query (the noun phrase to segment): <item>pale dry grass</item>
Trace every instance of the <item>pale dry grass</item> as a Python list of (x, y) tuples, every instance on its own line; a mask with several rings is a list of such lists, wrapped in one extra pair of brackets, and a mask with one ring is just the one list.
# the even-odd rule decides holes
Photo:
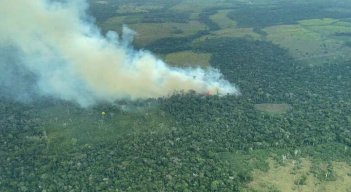
[[(249, 191), (266, 192), (272, 191), (293, 192), (347, 192), (351, 191), (351, 177), (347, 174), (351, 174), (351, 166), (345, 163), (341, 162), (333, 162), (333, 168), (336, 174), (336, 181), (321, 181), (314, 176), (310, 171), (312, 165), (311, 161), (307, 159), (293, 160), (286, 160), (283, 166), (278, 164), (275, 160), (269, 159), (270, 170), (267, 172), (263, 172), (258, 170), (254, 172), (253, 177), (253, 181), (248, 185)], [(306, 181), (304, 185), (297, 185), (295, 181), (302, 177), (302, 176), (306, 176)]]

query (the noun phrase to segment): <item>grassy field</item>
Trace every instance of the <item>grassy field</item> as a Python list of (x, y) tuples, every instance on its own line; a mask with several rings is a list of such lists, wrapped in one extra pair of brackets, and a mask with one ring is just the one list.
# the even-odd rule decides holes
[(128, 25), (129, 27), (137, 32), (136, 39), (136, 43), (141, 46), (143, 46), (159, 39), (165, 38), (168, 37), (180, 37), (189, 36), (194, 34), (201, 30), (203, 30), (207, 28), (207, 26), (197, 21), (191, 21), (188, 23), (146, 23), (134, 24)]
[(279, 25), (265, 28), (264, 31), (268, 34), (266, 39), (289, 50), (292, 56), (298, 60), (302, 61), (309, 64), (316, 64), (328, 62), (328, 63), (335, 62), (349, 58), (349, 54), (350, 48), (344, 46), (345, 38), (343, 39), (334, 35), (337, 33), (346, 33), (351, 31), (350, 23), (343, 22), (333, 19), (324, 18), (324, 19), (303, 20), (298, 23), (300, 24), (292, 25)]
[(108, 4), (108, 1), (104, 0), (96, 0), (95, 3), (98, 4)]
[(180, 51), (182, 52), (177, 52), (169, 54), (168, 54), (163, 58), (165, 58), (165, 62), (168, 63), (173, 66), (182, 67), (198, 67), (198, 66), (202, 67), (206, 67), (210, 66), (210, 64), (211, 54), (205, 53), (197, 53), (190, 51)]
[(119, 33), (121, 32), (122, 28), (123, 25), (127, 25), (135, 23), (140, 23), (141, 19), (141, 17), (137, 15), (132, 15), (134, 16), (118, 16), (112, 17), (108, 19), (100, 25), (103, 31), (108, 31), (110, 30), (115, 31)]
[(162, 6), (158, 5), (145, 5), (141, 6), (135, 5), (130, 5), (126, 4), (128, 5), (123, 5), (118, 8), (116, 12), (120, 14), (122, 14), (129, 13), (127, 14), (134, 13), (146, 13), (151, 11), (158, 10), (162, 8)]
[(210, 39), (216, 39), (224, 37), (235, 38), (245, 38), (250, 39), (259, 40), (262, 38), (261, 35), (258, 34), (254, 32), (252, 28), (226, 28), (216, 31), (212, 32), (208, 35), (203, 36), (195, 40), (194, 39), (194, 44), (199, 43), (206, 41)]
[(255, 107), (257, 110), (265, 112), (272, 114), (282, 114), (287, 112), (293, 108), (290, 105), (286, 104), (275, 104), (265, 103), (263, 104), (256, 104)]
[(193, 35), (199, 31), (204, 30), (208, 27), (207, 26), (197, 21), (190, 21), (187, 23), (177, 23), (173, 22), (165, 23), (138, 23), (139, 17), (135, 16), (129, 17), (122, 16), (120, 17), (115, 17), (110, 19), (105, 22), (102, 26), (105, 31), (110, 30), (120, 32), (124, 23), (130, 28), (137, 32), (135, 38), (136, 44), (140, 46), (144, 46), (157, 40), (168, 37), (183, 37)]
[[(312, 66), (327, 63), (331, 63), (350, 58), (349, 53), (351, 48), (345, 45), (351, 41), (350, 37), (336, 34), (341, 33), (351, 33), (351, 23), (330, 18), (312, 19), (301, 20), (296, 24), (284, 24), (271, 26), (260, 29), (264, 33), (256, 32), (255, 26), (243, 28), (239, 28), (236, 21), (226, 16), (232, 9), (218, 9), (216, 13), (208, 17), (221, 28), (215, 31), (209, 31), (209, 35), (204, 35), (195, 40), (194, 43), (202, 42), (211, 39), (224, 37), (239, 38), (245, 38), (270, 41), (288, 50), (293, 57), (297, 60)], [(101, 24), (103, 31), (113, 30), (121, 33), (121, 25), (125, 24), (137, 32), (135, 42), (139, 47), (143, 47), (159, 39), (170, 37), (183, 37), (190, 36), (202, 30), (207, 30), (209, 27), (199, 21), (199, 14), (206, 9), (218, 6), (227, 7), (237, 5), (234, 2), (207, 0), (199, 4), (197, 2), (189, 0), (184, 0), (169, 8), (172, 11), (190, 13), (190, 20), (186, 23), (166, 22), (168, 23), (142, 23), (142, 14), (162, 9), (162, 5), (142, 4), (129, 4), (118, 7), (117, 13), (132, 13), (132, 15), (112, 17)], [(274, 5), (279, 2), (265, 2), (237, 1), (244, 4), (268, 7)], [(171, 61), (176, 60), (173, 55)]]
[(322, 41), (321, 35), (317, 33), (306, 29), (298, 25), (283, 25), (279, 26), (275, 26), (269, 27), (263, 30), (268, 33), (267, 38), (269, 40), (276, 44), (288, 49), (292, 55), (296, 58), (301, 58), (310, 55), (318, 55), (322, 50), (321, 43), (322, 45), (321, 39)]
[[(279, 164), (274, 160), (270, 159), (269, 164), (270, 168), (268, 172), (260, 171), (258, 170), (254, 172), (253, 181), (249, 185), (252, 191), (258, 191), (262, 192), (277, 191), (291, 192), (295, 191), (302, 192), (328, 192), (330, 191), (347, 192), (351, 189), (351, 175), (350, 177), (351, 166), (340, 162), (332, 162), (329, 166), (331, 166), (334, 174), (332, 179), (328, 179), (332, 175), (328, 175), (328, 166), (326, 163), (314, 163), (307, 159), (302, 159), (295, 160), (285, 160), (284, 165)], [(321, 181), (317, 173), (313, 175), (312, 170), (317, 168), (321, 172), (325, 173), (323, 176), (325, 181)]]
[(182, 0), (182, 1), (173, 7), (172, 6), (172, 10), (179, 11), (186, 11), (195, 12), (199, 12), (207, 8), (213, 7), (216, 6), (227, 6), (232, 4), (227, 2), (219, 0), (220, 1), (214, 0), (204, 0), (199, 3), (198, 1), (190, 0)]
[(215, 14), (210, 16), (210, 19), (216, 23), (218, 24), (218, 25), (221, 29), (230, 28), (235, 28), (237, 24), (235, 21), (227, 17), (229, 10), (221, 10), (217, 13)]

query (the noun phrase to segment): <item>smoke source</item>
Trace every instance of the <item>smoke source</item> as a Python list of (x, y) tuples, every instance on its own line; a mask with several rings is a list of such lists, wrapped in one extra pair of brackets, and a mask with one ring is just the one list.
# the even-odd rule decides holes
[(104, 37), (98, 29), (89, 19), (85, 13), (88, 4), (82, 0), (64, 2), (56, 2), (45, 0), (0, 0), (0, 7), (1, 19), (0, 26), (0, 91), (21, 98), (28, 94), (28, 89), (36, 94), (53, 96), (58, 98), (76, 102), (83, 106), (88, 106), (100, 101), (114, 101), (118, 99), (130, 99), (147, 98), (167, 96), (177, 91), (186, 91), (193, 90), (200, 93), (210, 93), (222, 95), (238, 93), (237, 89), (227, 81), (223, 80), (218, 70), (212, 69), (184, 69), (170, 67), (147, 51), (135, 51), (130, 46), (133, 32), (125, 27), (122, 39), (116, 33), (110, 32)]

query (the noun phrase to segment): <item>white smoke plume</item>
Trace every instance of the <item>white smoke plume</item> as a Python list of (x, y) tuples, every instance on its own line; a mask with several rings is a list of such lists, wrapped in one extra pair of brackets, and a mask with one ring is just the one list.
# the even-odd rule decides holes
[[(114, 101), (118, 99), (130, 99), (147, 98), (167, 96), (177, 91), (186, 91), (193, 90), (200, 93), (237, 94), (237, 89), (227, 81), (222, 79), (222, 75), (216, 69), (183, 69), (170, 67), (147, 51), (134, 51), (128, 43), (133, 32), (127, 29), (121, 39), (118, 34), (110, 32), (104, 37), (95, 25), (87, 19), (86, 10), (88, 6), (84, 0), (77, 0), (65, 2), (55, 2), (47, 0), (0, 0), (0, 56), (15, 54), (13, 58), (21, 61), (13, 62), (7, 59), (0, 59), (0, 67), (5, 69), (12, 65), (21, 70), (25, 69), (36, 76), (34, 88), (42, 95), (47, 95), (76, 102), (83, 106), (88, 106), (100, 101)], [(0, 83), (5, 83), (4, 79), (10, 75), (5, 71), (1, 71)], [(8, 51), (7, 47), (14, 47), (16, 54)]]

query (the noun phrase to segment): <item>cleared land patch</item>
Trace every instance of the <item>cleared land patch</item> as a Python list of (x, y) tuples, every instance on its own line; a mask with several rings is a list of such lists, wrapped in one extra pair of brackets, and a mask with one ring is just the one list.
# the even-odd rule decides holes
[(98, 4), (108, 4), (108, 1), (104, 0), (99, 0), (94, 3)]
[(118, 16), (112, 17), (108, 19), (103, 23), (102, 22), (101, 27), (104, 31), (108, 31), (110, 30), (118, 32), (121, 32), (122, 26), (125, 25), (129, 25), (134, 23), (138, 23), (140, 22), (142, 18), (140, 16), (134, 15), (136, 16)]
[(325, 18), (323, 19), (302, 20), (296, 25), (280, 25), (268, 27), (263, 29), (267, 34), (267, 40), (279, 45), (284, 48), (288, 49), (291, 55), (296, 59), (312, 65), (324, 63), (330, 63), (349, 58), (349, 53), (351, 49), (345, 46), (346, 41), (349, 40), (339, 36), (335, 36), (335, 34), (339, 34), (351, 32), (351, 27), (350, 23), (337, 21), (339, 20)]
[(280, 114), (285, 113), (292, 109), (292, 107), (290, 105), (286, 104), (274, 104), (266, 103), (264, 104), (256, 104), (255, 107), (257, 110), (265, 112), (272, 114)]
[(190, 51), (180, 51), (182, 52), (177, 52), (168, 54), (164, 57), (166, 62), (173, 66), (182, 67), (199, 67), (197, 66), (204, 67), (208, 67), (210, 64), (211, 54), (205, 53), (197, 53)]
[(120, 6), (117, 10), (117, 13), (122, 14), (129, 13), (127, 14), (134, 13), (147, 13), (147, 12), (161, 9), (163, 7), (160, 5), (147, 5), (139, 6), (131, 4), (126, 4), (128, 5), (124, 5)]
[(288, 49), (291, 54), (296, 58), (304, 57), (310, 55), (317, 55), (322, 52), (321, 47), (322, 41), (320, 34), (316, 33), (317, 32), (310, 31), (298, 25), (278, 25), (276, 26), (268, 27), (263, 30), (268, 33), (267, 39), (271, 41), (276, 44)]
[(137, 34), (135, 38), (137, 44), (141, 46), (144, 46), (159, 39), (165, 38), (168, 37), (183, 37), (192, 35), (198, 32), (199, 31), (206, 29), (205, 25), (197, 21), (191, 21), (188, 23), (148, 23), (132, 24), (127, 26), (129, 27), (137, 32)]
[(260, 40), (261, 38), (262, 37), (258, 34), (254, 32), (252, 28), (225, 28), (227, 29), (223, 29), (213, 32), (212, 32), (208, 35), (203, 36), (195, 40), (194, 39), (194, 43), (200, 43), (211, 39), (224, 38), (224, 37), (231, 38), (244, 38), (256, 40)]
[(235, 28), (237, 24), (236, 22), (228, 17), (227, 16), (228, 12), (231, 12), (228, 10), (221, 10), (217, 13), (215, 14), (210, 16), (210, 19), (216, 23), (218, 24), (218, 25), (221, 29), (228, 28)]
[(206, 0), (202, 0), (200, 4), (199, 1), (189, 0), (184, 0), (182, 1), (173, 7), (172, 6), (172, 10), (181, 11), (199, 12), (207, 8), (209, 8), (217, 6), (230, 6), (231, 4), (231, 3), (220, 1)]
[[(351, 188), (351, 176), (349, 175), (351, 170), (351, 166), (341, 162), (333, 162), (329, 165), (333, 167), (332, 168), (335, 175), (335, 179), (328, 179), (331, 175), (323, 176), (327, 178), (323, 179), (317, 178), (315, 174), (310, 171), (315, 166), (314, 163), (307, 159), (301, 159), (297, 160), (285, 160), (284, 165), (279, 165), (275, 160), (269, 160), (269, 164), (270, 168), (269, 171), (265, 172), (257, 170), (253, 172), (253, 181), (249, 184), (249, 188), (253, 191), (267, 192), (270, 191), (281, 191), (288, 192), (290, 191), (309, 192), (313, 191), (324, 192), (332, 191), (345, 192), (349, 191)], [(327, 164), (318, 164), (318, 169), (327, 172)]]

